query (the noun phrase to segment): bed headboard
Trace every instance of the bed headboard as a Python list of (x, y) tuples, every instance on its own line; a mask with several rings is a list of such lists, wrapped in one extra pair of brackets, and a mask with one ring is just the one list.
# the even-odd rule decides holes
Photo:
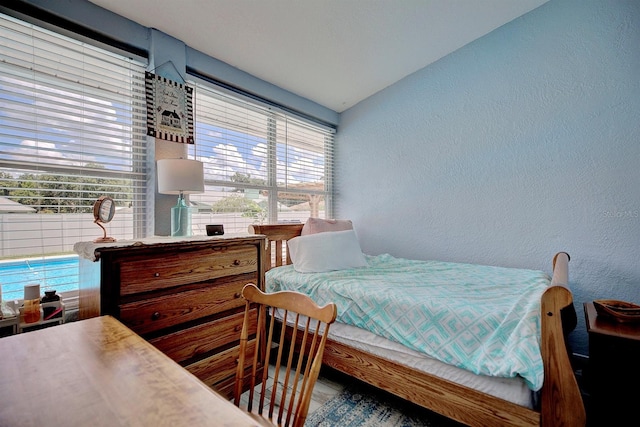
[(290, 239), (300, 235), (304, 224), (300, 223), (292, 224), (279, 224), (257, 225), (250, 225), (248, 229), (249, 233), (266, 235), (267, 239), (266, 248), (267, 256), (265, 256), (266, 263), (265, 272), (274, 267), (291, 264), (291, 261), (286, 243)]
[[(250, 225), (248, 228), (249, 233), (258, 234), (264, 234), (267, 238), (266, 251), (270, 256), (266, 256), (267, 264), (265, 271), (273, 267), (284, 265), (291, 264), (291, 261), (286, 243), (289, 239), (300, 236), (304, 224), (300, 223), (295, 223), (291, 224), (282, 224)], [(569, 254), (565, 252), (559, 252), (553, 257), (552, 264), (552, 268), (553, 276), (552, 285), (558, 285), (568, 287), (568, 263), (570, 259)]]

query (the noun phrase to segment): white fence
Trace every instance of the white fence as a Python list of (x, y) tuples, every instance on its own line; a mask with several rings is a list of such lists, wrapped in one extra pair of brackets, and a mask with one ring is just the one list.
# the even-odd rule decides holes
[[(40, 256), (48, 254), (68, 253), (73, 251), (73, 246), (76, 242), (90, 240), (103, 236), (103, 231), (93, 221), (92, 214), (15, 214), (0, 214), (0, 257), (33, 256)], [(131, 238), (132, 213), (124, 213), (116, 216), (112, 222), (107, 225), (108, 234), (118, 239)]]
[[(103, 235), (103, 231), (93, 221), (92, 215), (86, 214), (12, 214), (0, 214), (0, 258), (40, 256), (49, 254), (72, 253), (75, 242), (84, 241), (90, 241)], [(197, 213), (192, 216), (192, 227), (194, 235), (206, 235), (206, 224), (223, 224), (226, 233), (238, 233), (247, 232), (249, 225), (257, 223), (256, 219), (243, 217), (237, 213), (227, 214)], [(128, 240), (133, 238), (133, 214), (129, 212), (117, 212), (112, 221), (105, 225), (107, 235), (120, 240)], [(290, 222), (298, 221), (303, 222), (309, 217), (309, 211), (287, 211), (279, 213), (279, 220)]]

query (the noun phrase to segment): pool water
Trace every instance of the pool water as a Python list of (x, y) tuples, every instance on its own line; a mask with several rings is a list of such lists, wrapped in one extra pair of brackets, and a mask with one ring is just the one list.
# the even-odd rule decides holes
[(43, 291), (55, 289), (58, 293), (78, 290), (79, 261), (76, 255), (53, 257), (34, 259), (23, 259), (0, 262), (0, 284), (2, 288), (2, 299), (7, 301), (20, 299), (24, 298), (24, 285), (36, 283), (40, 284), (41, 295), (45, 295)]

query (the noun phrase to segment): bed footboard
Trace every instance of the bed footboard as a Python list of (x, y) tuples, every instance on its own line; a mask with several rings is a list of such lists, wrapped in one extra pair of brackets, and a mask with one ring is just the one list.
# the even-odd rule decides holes
[(573, 309), (573, 302), (572, 295), (567, 287), (568, 281), (568, 266), (569, 258), (568, 254), (561, 252), (554, 257), (552, 285), (544, 293), (541, 302), (541, 350), (544, 366), (545, 377), (541, 395), (541, 425), (546, 426), (584, 426), (586, 422), (586, 413), (579, 387), (576, 380), (567, 350), (565, 339), (569, 332), (564, 329), (562, 311), (568, 309)]

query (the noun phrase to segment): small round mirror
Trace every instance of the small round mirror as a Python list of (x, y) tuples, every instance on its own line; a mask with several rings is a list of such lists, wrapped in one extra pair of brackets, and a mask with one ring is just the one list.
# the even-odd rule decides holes
[(97, 199), (93, 206), (93, 211), (94, 221), (103, 231), (103, 237), (94, 239), (95, 243), (115, 242), (117, 240), (112, 237), (107, 237), (106, 228), (101, 224), (105, 224), (109, 222), (113, 219), (115, 212), (115, 204), (112, 198), (107, 196), (102, 196)]

